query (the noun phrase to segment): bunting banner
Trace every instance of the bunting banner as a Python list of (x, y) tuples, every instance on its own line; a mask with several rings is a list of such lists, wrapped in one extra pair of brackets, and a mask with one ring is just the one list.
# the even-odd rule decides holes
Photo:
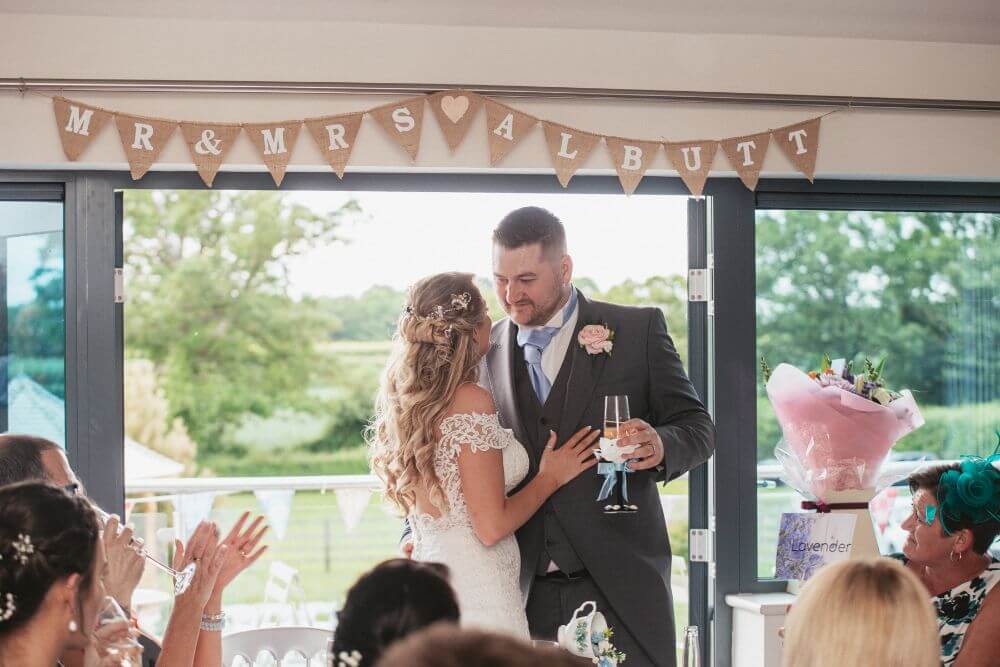
[(386, 133), (400, 145), (415, 163), (419, 148), (425, 101), (425, 96), (411, 98), (403, 102), (381, 106), (368, 112), (376, 120)]
[(223, 163), (226, 155), (232, 147), (241, 130), (240, 124), (206, 124), (194, 122), (179, 122), (181, 131), (199, 176), (208, 187), (212, 187), (216, 175)]
[(765, 154), (770, 141), (770, 133), (765, 132), (755, 135), (725, 139), (720, 144), (729, 162), (748, 189), (755, 190), (761, 171)]
[(695, 141), (693, 142), (678, 142), (665, 144), (668, 159), (693, 196), (700, 197), (702, 192), (718, 148), (718, 141)]
[(449, 148), (454, 152), (464, 139), (468, 131), (472, 121), (482, 104), (482, 97), (468, 91), (460, 90), (458, 91), (444, 91), (431, 96), (428, 100), (432, 110), (444, 135)]
[(282, 541), (286, 534), (295, 493), (295, 489), (268, 489), (254, 491), (255, 496), (261, 506), (263, 512), (267, 519), (267, 524), (279, 542)]
[(338, 508), (348, 534), (352, 534), (360, 522), (370, 502), (371, 490), (367, 488), (336, 488), (334, 493), (337, 500)]
[(340, 115), (309, 119), (305, 123), (320, 150), (324, 155), (338, 177), (342, 179), (359, 131), (364, 113), (359, 112)]
[(491, 166), (495, 165), (527, 134), (539, 123), (536, 118), (494, 101), (487, 98), (485, 102), (487, 113), (487, 132)]
[(590, 132), (530, 115), (494, 99), (461, 88), (408, 98), (369, 109), (303, 119), (258, 123), (183, 121), (126, 114), (58, 96), (52, 98), (53, 110), (64, 154), (75, 162), (112, 118), (115, 123), (133, 180), (139, 180), (153, 166), (178, 126), (196, 171), (209, 188), (241, 133), (247, 135), (277, 186), (281, 186), (303, 124), (337, 177), (342, 179), (352, 157), (365, 116), (369, 116), (416, 163), (422, 135), (425, 106), (429, 104), (450, 151), (456, 151), (466, 139), (481, 108), (485, 106), (486, 128), (490, 166), (497, 166), (540, 122), (553, 169), (564, 188), (588, 159), (598, 143), (604, 141), (625, 195), (634, 193), (655, 160), (662, 143), (669, 162), (693, 196), (701, 196), (720, 147), (733, 170), (748, 189), (756, 189), (769, 147), (776, 143), (795, 169), (812, 182), (816, 173), (821, 119), (840, 110), (833, 110), (816, 117), (774, 129), (709, 140), (638, 140)]
[(626, 195), (631, 195), (637, 187), (655, 156), (659, 148), (659, 142), (633, 140), (607, 136), (605, 140), (618, 176)]
[(772, 131), (773, 137), (784, 153), (797, 169), (805, 175), (811, 183), (814, 178), (815, 166), (818, 149), (820, 118), (816, 118), (797, 124), (783, 127)]
[(133, 180), (139, 180), (151, 167), (178, 125), (175, 121), (117, 114), (115, 121), (130, 169)]
[(556, 171), (556, 175), (561, 185), (565, 188), (575, 173), (586, 160), (599, 140), (600, 136), (553, 123), (543, 121), (542, 125), (551, 158)]
[(183, 493), (177, 496), (174, 501), (175, 511), (174, 523), (175, 529), (175, 537), (186, 543), (200, 523), (209, 518), (217, 493), (213, 491), (191, 493)]
[(57, 125), (59, 129), (62, 146), (67, 158), (72, 161), (77, 160), (84, 150), (113, 116), (102, 109), (77, 102), (73, 102), (61, 97), (53, 97), (53, 106)]
[(276, 186), (280, 187), (282, 182), (303, 121), (284, 121), (276, 123), (243, 124), (243, 128), (261, 156), (263, 162), (271, 174)]

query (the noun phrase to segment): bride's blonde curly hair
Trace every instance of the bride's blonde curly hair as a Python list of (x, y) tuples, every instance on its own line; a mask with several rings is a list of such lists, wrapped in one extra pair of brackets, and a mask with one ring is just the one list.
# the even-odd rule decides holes
[(375, 404), (375, 415), (366, 432), (372, 470), (383, 481), (386, 498), (407, 515), (415, 509), (418, 489), (424, 489), (433, 505), (443, 511), (447, 510), (447, 501), (433, 465), (437, 426), (448, 411), (461, 384), (476, 381), (481, 352), (474, 334), (487, 315), (486, 303), (473, 281), (473, 274), (452, 272), (434, 275), (421, 280), (410, 288), (408, 302), (398, 322), (394, 348), (382, 377)]

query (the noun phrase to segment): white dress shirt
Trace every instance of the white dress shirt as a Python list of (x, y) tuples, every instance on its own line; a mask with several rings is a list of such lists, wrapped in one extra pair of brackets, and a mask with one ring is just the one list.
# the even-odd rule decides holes
[[(544, 326), (549, 327), (559, 327), (562, 322), (562, 326), (542, 352), (541, 364), (543, 373), (549, 381), (550, 385), (554, 385), (559, 372), (571, 343), (578, 319), (579, 305), (579, 293), (576, 304), (566, 320), (562, 320), (564, 304)], [(517, 325), (519, 330), (530, 331), (541, 327), (522, 325)]]

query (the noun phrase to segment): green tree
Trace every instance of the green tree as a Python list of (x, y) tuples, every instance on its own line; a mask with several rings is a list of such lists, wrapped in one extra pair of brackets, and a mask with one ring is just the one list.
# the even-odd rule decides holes
[(130, 356), (149, 359), (157, 365), (170, 406), (170, 417), (179, 416), (202, 453), (224, 448), (224, 434), (247, 414), (268, 416), (280, 409), (318, 409), (307, 393), (312, 376), (321, 369), (324, 358), (315, 347), (327, 325), (326, 317), (313, 301), (295, 302), (288, 293), (289, 260), (313, 248), (338, 241), (336, 230), (344, 219), (360, 211), (353, 201), (328, 214), (318, 214), (276, 192), (226, 193), (215, 191), (136, 191), (126, 192), (125, 217), (129, 299), (126, 309), (126, 346)]

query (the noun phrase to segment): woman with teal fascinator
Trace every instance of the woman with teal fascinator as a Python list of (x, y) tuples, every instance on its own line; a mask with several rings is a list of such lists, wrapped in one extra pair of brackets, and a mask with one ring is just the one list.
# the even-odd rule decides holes
[(1000, 666), (1000, 579), (1000, 561), (989, 553), (1000, 531), (1000, 434), (998, 432), (998, 445), (990, 457), (966, 456), (958, 463), (928, 467), (917, 471), (908, 478), (913, 498), (913, 512), (901, 526), (910, 534), (899, 558), (917, 575), (930, 594), (938, 616), (943, 665), (951, 667), (974, 667)]

